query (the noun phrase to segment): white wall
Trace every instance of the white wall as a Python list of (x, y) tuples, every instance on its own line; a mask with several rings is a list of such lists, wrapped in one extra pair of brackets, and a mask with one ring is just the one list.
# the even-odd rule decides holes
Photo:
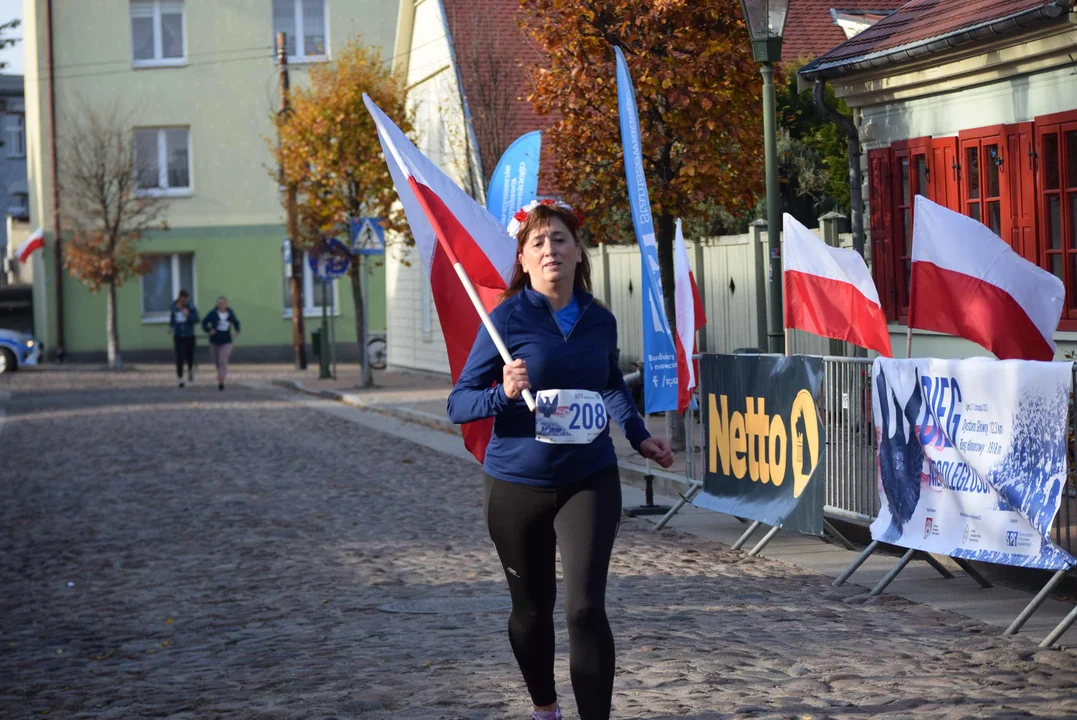
[(995, 125), (1031, 121), (1037, 116), (1077, 109), (1077, 77), (1072, 66), (1036, 74), (1014, 77), (994, 83), (911, 100), (882, 103), (861, 107), (861, 125), (871, 122), (874, 139), (864, 142), (865, 150), (888, 145), (895, 141), (925, 136), (940, 137), (956, 135), (959, 131)]

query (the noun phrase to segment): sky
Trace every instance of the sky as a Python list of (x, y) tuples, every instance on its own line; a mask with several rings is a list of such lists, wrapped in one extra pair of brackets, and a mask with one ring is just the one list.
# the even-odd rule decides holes
[[(7, 63), (7, 67), (0, 71), (4, 74), (24, 74), (24, 66), (23, 44), (20, 42), (11, 47), (0, 50), (0, 61)], [(0, 0), (0, 23), (22, 16), (22, 0)], [(22, 37), (23, 27), (15, 29), (14, 37)]]

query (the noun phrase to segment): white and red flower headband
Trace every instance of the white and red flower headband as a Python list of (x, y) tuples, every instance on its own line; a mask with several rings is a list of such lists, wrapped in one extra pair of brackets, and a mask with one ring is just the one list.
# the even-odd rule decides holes
[(541, 205), (556, 207), (570, 212), (576, 217), (578, 226), (583, 224), (583, 217), (581, 213), (562, 201), (551, 198), (546, 198), (539, 200), (534, 200), (518, 210), (514, 215), (507, 228), (509, 235), (515, 239), (518, 239), (518, 235), (523, 223), (531, 212)]

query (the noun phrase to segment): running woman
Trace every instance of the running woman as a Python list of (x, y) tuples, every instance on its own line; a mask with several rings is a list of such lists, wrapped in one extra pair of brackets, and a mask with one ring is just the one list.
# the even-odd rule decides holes
[[(513, 604), (508, 626), (510, 642), (534, 705), (533, 720), (561, 719), (554, 682), (555, 549), (560, 546), (570, 647), (570, 676), (581, 720), (607, 720), (610, 714), (615, 662), (614, 641), (605, 610), (606, 579), (622, 509), (617, 460), (609, 433), (609, 419), (616, 420), (637, 452), (667, 468), (674, 461), (667, 441), (650, 437), (617, 366), (617, 330), (614, 315), (592, 298), (589, 260), (577, 236), (581, 218), (566, 204), (548, 201), (534, 202), (517, 212), (508, 230), (518, 242), (517, 262), (511, 282), (491, 318), (514, 360), (505, 366), (488, 332), (481, 328), (461, 375), (448, 400), (448, 415), (455, 424), (495, 417), (494, 430), (484, 461), (484, 511), (488, 529), (504, 569)], [(536, 391), (537, 413), (530, 412), (521, 396), (525, 389)]]
[(196, 329), (199, 318), (197, 310), (190, 301), (190, 293), (185, 289), (181, 289), (175, 301), (171, 304), (169, 319), (169, 333), (173, 335), (178, 387), (183, 388), (185, 384), (183, 372), (184, 363), (187, 367), (188, 380), (193, 382), (193, 372)]
[(211, 359), (217, 371), (218, 389), (223, 391), (227, 373), (229, 357), (231, 352), (233, 340), (232, 331), (233, 326), (237, 337), (240, 333), (240, 323), (236, 315), (229, 306), (226, 298), (222, 296), (217, 298), (216, 305), (205, 317), (202, 322), (202, 327), (209, 335)]

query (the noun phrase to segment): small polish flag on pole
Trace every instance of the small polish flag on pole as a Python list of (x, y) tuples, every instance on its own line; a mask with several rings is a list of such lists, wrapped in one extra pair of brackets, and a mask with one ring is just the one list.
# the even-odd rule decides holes
[(826, 337), (846, 341), (873, 350), (886, 357), (893, 357), (886, 320), (875, 285), (864, 259), (854, 250), (829, 246), (790, 215), (786, 213), (783, 218), (785, 259), (783, 276), (785, 328), (802, 330)]
[(704, 327), (707, 321), (703, 304), (691, 270), (682, 230), (681, 220), (677, 219), (676, 224), (674, 259), (676, 331), (675, 343), (677, 363), (678, 397), (678, 412), (684, 413), (691, 402), (692, 392), (697, 383), (697, 363), (691, 358), (696, 352), (696, 333)]
[[(428, 277), (434, 302), (441, 322), (453, 383), (458, 380), (481, 324), (485, 326), (506, 365), (513, 360), (488, 315), (496, 306), (511, 277), (515, 264), (517, 245), (500, 221), (469, 196), (420, 151), (365, 93), (364, 102), (375, 123), (385, 159)], [(462, 430), (466, 448), (482, 463), (494, 424), (491, 419), (463, 425)], [(526, 389), (522, 395), (532, 412), (535, 406), (532, 394)]]
[(35, 231), (16, 249), (16, 255), (19, 261), (24, 264), (27, 262), (31, 254), (36, 251), (44, 248), (44, 235), (43, 228), (40, 227)]
[(979, 221), (948, 209), (918, 195), (915, 200), (909, 320), (909, 326), (958, 336), (980, 344), (1001, 359), (1053, 360), (1056, 349), (1053, 337), (1060, 321), (1065, 292), (1063, 282), (1053, 274), (1022, 258), (1005, 242)]

